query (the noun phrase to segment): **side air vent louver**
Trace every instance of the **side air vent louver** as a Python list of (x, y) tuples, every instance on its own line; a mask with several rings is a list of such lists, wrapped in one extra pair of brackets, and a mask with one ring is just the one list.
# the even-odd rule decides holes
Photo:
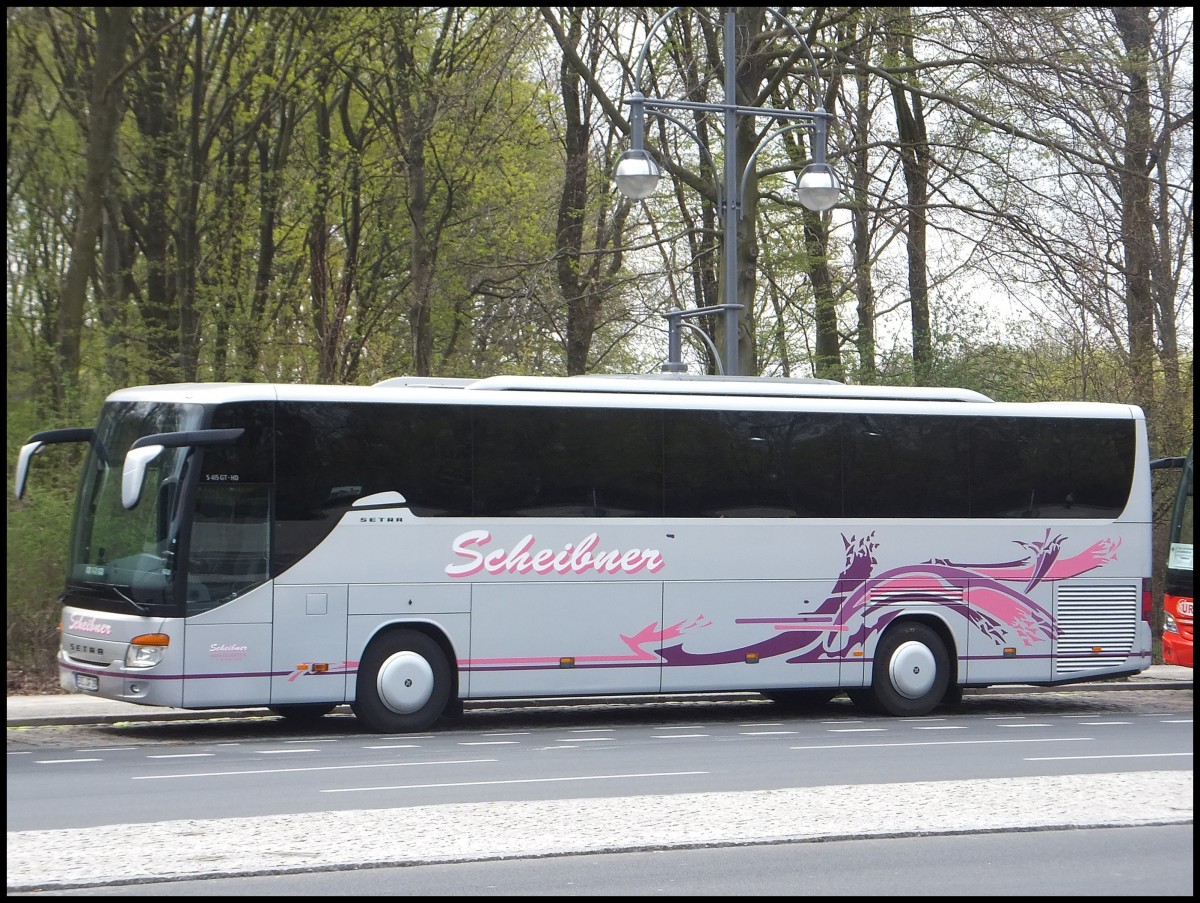
[(932, 607), (946, 605), (956, 607), (961, 606), (964, 601), (964, 590), (960, 587), (948, 587), (938, 584), (932, 584), (928, 586), (908, 586), (902, 587), (886, 586), (869, 589), (866, 595), (866, 604), (869, 609), (884, 606), (900, 606), (905, 607), (928, 606)]
[(1077, 585), (1057, 587), (1055, 614), (1060, 632), (1056, 644), (1056, 678), (1109, 666), (1124, 659), (1132, 652), (1136, 637), (1139, 613), (1139, 588), (1133, 585)]

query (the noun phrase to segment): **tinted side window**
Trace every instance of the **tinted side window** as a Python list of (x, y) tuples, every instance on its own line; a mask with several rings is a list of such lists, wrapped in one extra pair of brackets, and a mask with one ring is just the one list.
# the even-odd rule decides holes
[(414, 514), (427, 517), (465, 515), (470, 513), (470, 422), (468, 409), (436, 405), (332, 404), (280, 402), (277, 417), (277, 501), (276, 572), (310, 551), (331, 529), (356, 499), (390, 489), (403, 495)]
[(475, 514), (483, 516), (590, 517), (653, 517), (662, 515), (662, 433), (660, 412), (628, 409), (601, 409), (483, 407), (475, 408)]
[(186, 611), (189, 616), (209, 610), (269, 579), (274, 492), (274, 404), (260, 401), (224, 404), (214, 410), (208, 426), (215, 429), (242, 428), (245, 433), (232, 443), (195, 449), (200, 471), (190, 535), (187, 566)]
[(841, 466), (837, 415), (794, 414), (783, 412), (742, 412), (670, 411), (665, 413), (666, 493), (668, 517), (818, 517), (841, 515)]
[(846, 415), (844, 475), (845, 517), (964, 517), (969, 516), (967, 434), (964, 418), (927, 415)]
[(214, 409), (208, 427), (215, 429), (243, 428), (246, 432), (232, 444), (207, 446), (196, 451), (201, 462), (200, 483), (221, 482), (247, 484), (268, 484), (274, 482), (273, 459), (274, 404), (267, 402), (240, 402), (222, 405)]
[(1069, 419), (1025, 418), (990, 418), (977, 420), (971, 431), (972, 517), (1014, 517), (1079, 518), (1116, 516), (1125, 508), (1131, 487), (1135, 441), (1132, 421), (1116, 420), (1089, 421)]

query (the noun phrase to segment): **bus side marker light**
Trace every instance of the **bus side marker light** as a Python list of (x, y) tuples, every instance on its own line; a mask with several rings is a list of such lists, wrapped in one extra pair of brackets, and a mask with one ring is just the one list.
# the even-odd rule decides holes
[(329, 667), (328, 663), (314, 663), (312, 669), (314, 673), (326, 673), (329, 671)]
[(560, 657), (559, 662), (559, 668), (573, 668), (575, 665), (575, 657)]
[(168, 634), (157, 633), (136, 636), (130, 641), (131, 645), (148, 646), (159, 646), (164, 647), (169, 646), (171, 640)]
[(1092, 649), (1093, 654), (1101, 654), (1103, 651), (1103, 647), (1099, 646), (1093, 646)]
[(1003, 650), (1003, 656), (1007, 658), (1008, 657), (1015, 657), (1017, 653), (1016, 647), (1005, 647)]
[(745, 658), (746, 664), (755, 664), (759, 663), (760, 659), (758, 654), (752, 652), (746, 654)]

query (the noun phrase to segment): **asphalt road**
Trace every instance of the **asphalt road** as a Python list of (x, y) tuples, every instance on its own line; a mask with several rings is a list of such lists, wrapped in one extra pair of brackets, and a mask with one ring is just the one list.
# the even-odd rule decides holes
[[(813, 842), (839, 842), (879, 834), (895, 837), (1078, 829), (1087, 826), (1191, 825), (1192, 786), (1190, 755), (1192, 691), (1178, 685), (1170, 691), (1046, 692), (967, 699), (963, 711), (1051, 714), (1169, 713), (1174, 730), (1187, 730), (1187, 768), (1126, 771), (1092, 765), (1085, 773), (1024, 774), (990, 779), (850, 783), (752, 790), (494, 801), (440, 805), (395, 805), (393, 797), (370, 799), (367, 808), (255, 817), (124, 821), (118, 808), (105, 828), (8, 832), (9, 891), (185, 880), (198, 876), (254, 875), (517, 859), (576, 854), (668, 851)], [(9, 729), (10, 777), (13, 751), (72, 746), (93, 736), (170, 745), (212, 743), (222, 737), (281, 738), (279, 721), (261, 717), (239, 720)], [(600, 724), (614, 721), (661, 723), (663, 708), (615, 705), (475, 711), (439, 739), (451, 744), (511, 725)], [(667, 712), (709, 712), (700, 722), (714, 731), (749, 714), (768, 713), (772, 704), (732, 703), (729, 719), (719, 715), (720, 703), (699, 706), (663, 703)], [(328, 718), (323, 731), (332, 738), (362, 737), (349, 718)], [(900, 729), (905, 719), (882, 719)]]

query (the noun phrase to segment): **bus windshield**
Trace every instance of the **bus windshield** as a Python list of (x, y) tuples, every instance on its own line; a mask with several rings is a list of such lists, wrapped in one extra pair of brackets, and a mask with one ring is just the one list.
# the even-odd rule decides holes
[(145, 402), (114, 402), (105, 405), (83, 470), (69, 553), (68, 587), (144, 614), (152, 607), (171, 603), (179, 524), (176, 511), (188, 457), (187, 448), (167, 448), (146, 468), (140, 504), (128, 511), (121, 502), (122, 463), (133, 442), (144, 435), (199, 428), (204, 413), (201, 405)]
[(1193, 549), (1193, 460), (1190, 451), (1182, 473), (1171, 529), (1168, 568), (1172, 570), (1185, 571), (1190, 575), (1193, 569), (1192, 563)]

